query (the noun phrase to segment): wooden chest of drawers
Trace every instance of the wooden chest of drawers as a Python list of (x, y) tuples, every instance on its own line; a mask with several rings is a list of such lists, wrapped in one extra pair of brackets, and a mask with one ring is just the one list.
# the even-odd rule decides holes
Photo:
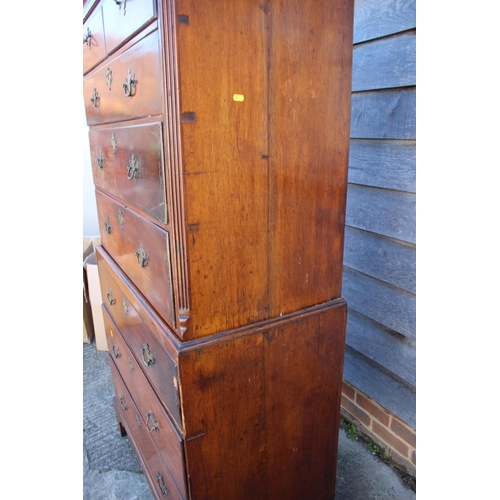
[(331, 499), (334, 493), (346, 312), (341, 286), (350, 111), (353, 6), (351, 1), (276, 0), (222, 0), (215, 3), (207, 0), (97, 0), (84, 2), (83, 86), (102, 246), (97, 250), (111, 367), (116, 393), (114, 404), (120, 429), (130, 437), (156, 498), (190, 499)]

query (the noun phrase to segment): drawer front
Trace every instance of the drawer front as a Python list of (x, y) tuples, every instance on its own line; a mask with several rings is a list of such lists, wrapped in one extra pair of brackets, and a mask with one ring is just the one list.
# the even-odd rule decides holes
[(158, 30), (156, 29), (136, 42), (124, 52), (117, 56), (87, 75), (84, 80), (84, 100), (88, 125), (93, 125), (143, 117), (151, 115), (159, 115), (162, 111), (162, 89), (161, 66), (159, 56), (159, 39)]
[[(117, 282), (106, 270), (103, 266), (99, 266), (99, 271), (102, 296), (106, 307), (104, 315), (105, 326), (108, 333), (114, 330), (114, 324), (118, 328), (127, 345), (133, 353), (138, 363), (172, 418), (177, 424), (179, 429), (183, 430), (179, 401), (177, 365), (144, 322), (134, 307), (126, 298)], [(108, 312), (112, 320), (108, 318)]]
[(163, 143), (162, 122), (149, 123), (93, 130), (89, 132), (92, 168), (95, 186), (121, 200), (127, 205), (135, 207), (163, 224), (167, 224), (166, 194), (163, 155)]
[(149, 476), (151, 486), (159, 498), (167, 497), (177, 499), (182, 499), (186, 497), (180, 493), (172, 476), (169, 470), (160, 457), (157, 452), (156, 447), (147, 429), (144, 421), (113, 361), (110, 359), (110, 367), (120, 414), (122, 415), (127, 432), (135, 445), (146, 469), (145, 474)]
[(169, 239), (168, 232), (160, 228), (99, 191), (96, 191), (97, 208), (99, 225), (101, 230), (101, 244), (150, 303), (168, 324), (175, 328), (175, 321), (171, 275)]
[(106, 44), (108, 53), (112, 52), (130, 38), (149, 22), (156, 18), (156, 0), (136, 0), (130, 1), (122, 0), (104, 0), (103, 5), (104, 22), (106, 35)]
[(165, 412), (130, 350), (129, 350), (119, 332), (116, 328), (107, 328), (106, 334), (110, 355), (137, 408), (143, 424), (154, 442), (180, 491), (184, 496), (186, 492), (183, 453), (183, 442)]
[(106, 57), (106, 51), (103, 24), (102, 10), (99, 4), (94, 11), (83, 25), (83, 72), (85, 73), (94, 67)]

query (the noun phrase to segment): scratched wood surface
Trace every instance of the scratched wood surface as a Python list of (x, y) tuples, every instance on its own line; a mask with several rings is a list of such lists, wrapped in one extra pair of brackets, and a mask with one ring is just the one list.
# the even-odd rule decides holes
[[(268, 289), (268, 144), (268, 81), (267, 60), (268, 42), (267, 31), (268, 17), (259, 0), (221, 0), (214, 9), (212, 3), (190, 0), (179, 0), (176, 13), (188, 17), (189, 22), (177, 23), (182, 152), (183, 156), (183, 204), (185, 212), (186, 242), (190, 318), (184, 339), (199, 337), (267, 318)], [(243, 96), (243, 100), (235, 100), (234, 95)]]
[(239, 338), (230, 338), (206, 345), (199, 343), (179, 353), (179, 366), (186, 435), (185, 445), (188, 480), (192, 498), (228, 499), (283, 498), (298, 500), (309, 498), (334, 498), (339, 416), (338, 401), (341, 391), (346, 309), (345, 302), (340, 300), (316, 312), (291, 319)]
[(309, 1), (293, 0), (273, 3), (270, 8), (273, 15), (271, 28), (270, 77), (270, 228), (270, 315), (274, 316), (339, 297), (341, 290), (342, 256), (349, 135), (350, 97), (352, 53), (352, 2)]
[[(189, 317), (183, 340), (196, 338), (296, 311), (340, 296), (348, 155), (352, 50), (352, 2), (339, 2), (286, 0), (270, 4), (245, 0), (220, 2), (217, 12), (208, 3), (180, 0), (176, 10), (184, 17), (177, 24), (179, 79), (180, 125), (183, 161), (182, 182), (189, 296)], [(231, 23), (223, 23), (220, 10), (231, 19)]]

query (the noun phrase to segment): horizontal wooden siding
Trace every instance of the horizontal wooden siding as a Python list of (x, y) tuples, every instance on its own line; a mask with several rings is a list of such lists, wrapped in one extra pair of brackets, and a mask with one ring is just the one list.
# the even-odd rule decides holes
[(416, 352), (416, 123), (416, 35), (415, 0), (355, 0), (351, 126), (351, 139), (346, 217), (343, 292), (348, 304), (348, 314), (344, 379), (415, 428)]

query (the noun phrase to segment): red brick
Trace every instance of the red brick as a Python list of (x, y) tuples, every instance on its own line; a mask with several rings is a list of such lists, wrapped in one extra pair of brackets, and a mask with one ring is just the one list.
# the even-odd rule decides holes
[(389, 419), (390, 421), (389, 415), (377, 406), (370, 400), (361, 393), (357, 393), (356, 397), (356, 401), (360, 407), (377, 419), (380, 422), (387, 427), (389, 426)]
[(390, 428), (394, 433), (413, 447), (416, 448), (416, 435), (414, 430), (405, 426), (402, 422), (395, 418), (393, 418)]
[(371, 420), (369, 415), (364, 412), (364, 411), (351, 401), (343, 396), (342, 396), (341, 400), (341, 404), (349, 413), (355, 417), (366, 426), (370, 428)]
[(372, 428), (373, 432), (386, 442), (390, 447), (396, 451), (402, 456), (408, 458), (409, 448), (406, 444), (391, 433), (389, 431), (376, 421), (373, 421)]
[(354, 401), (355, 397), (355, 393), (354, 389), (350, 386), (344, 381), (343, 380), (342, 392), (345, 396)]

